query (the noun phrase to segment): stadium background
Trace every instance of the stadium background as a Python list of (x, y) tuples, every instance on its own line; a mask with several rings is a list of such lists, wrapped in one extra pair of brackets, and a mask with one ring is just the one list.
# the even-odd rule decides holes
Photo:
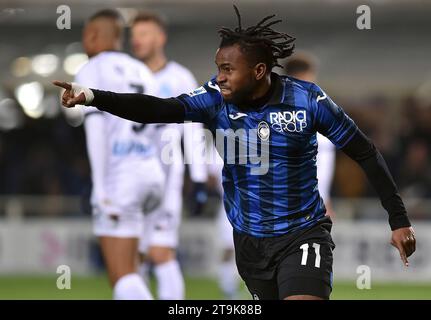
[[(107, 299), (111, 297), (96, 243), (90, 231), (90, 217), (84, 212), (81, 198), (90, 192), (89, 169), (82, 126), (78, 126), (73, 112), (68, 114), (59, 106), (58, 91), (49, 83), (53, 79), (70, 80), (84, 59), (80, 42), (83, 22), (91, 13), (106, 7), (119, 8), (126, 17), (133, 15), (136, 9), (151, 9), (165, 16), (169, 23), (169, 43), (167, 49), (169, 57), (189, 67), (201, 83), (216, 72), (213, 57), (218, 44), (217, 27), (235, 24), (231, 1), (166, 0), (162, 1), (71, 1), (31, 0), (15, 1), (1, 0), (0, 5), (0, 179), (0, 299), (28, 298), (45, 299)], [(431, 4), (424, 1), (336, 1), (247, 1), (236, 1), (243, 13), (244, 23), (252, 23), (265, 14), (277, 13), (284, 21), (279, 28), (297, 37), (297, 49), (310, 51), (319, 58), (319, 84), (345, 109), (381, 150), (398, 184), (417, 232), (418, 246), (409, 268), (403, 268), (395, 249), (389, 245), (390, 232), (384, 212), (359, 167), (342, 154), (338, 154), (332, 193), (336, 217), (333, 231), (336, 244), (334, 299), (431, 299), (431, 168), (430, 163), (431, 141), (431, 43), (429, 39), (431, 28)], [(191, 217), (187, 205), (190, 194), (187, 180), (184, 191), (185, 203), (179, 257), (186, 276), (187, 297), (198, 299), (221, 298), (214, 277), (219, 251), (214, 216), (219, 199), (214, 192), (206, 209), (200, 217)], [(365, 3), (371, 7), (371, 30), (357, 30), (356, 25), (356, 7)], [(72, 273), (72, 290), (58, 290), (56, 286), (57, 267), (64, 264), (70, 266)], [(372, 281), (370, 290), (356, 289), (357, 268), (360, 264), (370, 266)], [(58, 6), (63, 4), (70, 6), (72, 23), (70, 30), (57, 30)]]

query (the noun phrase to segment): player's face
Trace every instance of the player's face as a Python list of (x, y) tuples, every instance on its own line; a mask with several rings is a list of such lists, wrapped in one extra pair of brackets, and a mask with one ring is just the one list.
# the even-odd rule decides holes
[(221, 90), (221, 93), (224, 99), (229, 102), (237, 103), (245, 102), (251, 100), (252, 93), (256, 86), (256, 81), (254, 69), (250, 64), (238, 45), (233, 45), (227, 47), (219, 48), (216, 54), (215, 62), (218, 68), (217, 82)]
[(166, 41), (166, 36), (163, 30), (154, 22), (149, 21), (147, 22), (139, 22), (134, 25), (131, 30), (131, 43), (133, 52), (136, 57), (141, 60), (145, 60), (149, 59), (158, 53), (163, 51), (164, 46)]
[(82, 43), (84, 50), (89, 57), (95, 56), (96, 52), (95, 46), (96, 38), (96, 34), (94, 26), (90, 23), (84, 27), (82, 37)]

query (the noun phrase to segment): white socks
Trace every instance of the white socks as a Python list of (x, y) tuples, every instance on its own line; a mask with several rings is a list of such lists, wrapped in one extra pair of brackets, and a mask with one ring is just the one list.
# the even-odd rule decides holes
[(223, 261), (219, 267), (218, 274), (218, 280), (219, 286), (223, 293), (226, 299), (237, 299), (239, 283), (239, 277), (234, 258), (230, 260), (225, 262)]
[(113, 294), (115, 300), (154, 300), (148, 288), (139, 274), (135, 273), (131, 273), (124, 276), (119, 279), (116, 283), (114, 287)]
[(154, 273), (156, 277), (157, 283), (158, 298), (161, 300), (183, 300), (185, 297), (184, 281), (181, 270), (179, 264), (177, 260), (173, 260), (159, 265), (154, 265)]

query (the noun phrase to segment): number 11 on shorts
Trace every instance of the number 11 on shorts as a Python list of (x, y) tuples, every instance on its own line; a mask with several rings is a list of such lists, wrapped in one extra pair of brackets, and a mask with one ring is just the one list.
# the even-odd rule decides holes
[[(300, 247), (303, 251), (301, 263), (301, 265), (307, 265), (308, 255), (309, 244), (307, 243), (300, 246)], [(315, 266), (316, 268), (320, 268), (320, 259), (321, 261), (320, 253), (320, 244), (313, 243), (313, 245), (312, 245), (315, 251), (316, 257), (315, 262)]]

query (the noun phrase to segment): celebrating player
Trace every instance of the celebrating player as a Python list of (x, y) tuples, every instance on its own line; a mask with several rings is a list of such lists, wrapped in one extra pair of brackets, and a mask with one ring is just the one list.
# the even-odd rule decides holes
[[(273, 16), (268, 16), (255, 25), (245, 28), (235, 6), (239, 24), (235, 29), (222, 28), (218, 31), (222, 39), (215, 58), (218, 75), (190, 94), (184, 94), (174, 98), (163, 99), (143, 94), (122, 94), (86, 88), (80, 85), (57, 82), (53, 83), (66, 89), (62, 99), (64, 106), (72, 107), (76, 104), (90, 105), (124, 118), (144, 123), (193, 121), (206, 123), (213, 133), (236, 145), (234, 154), (217, 144), (224, 161), (223, 175), (224, 203), (228, 217), (234, 229), (234, 241), (238, 270), (254, 299), (329, 299), (332, 288), (333, 243), (330, 232), (332, 223), (329, 217), (325, 217), (325, 206), (318, 192), (316, 174), (316, 131), (321, 133), (362, 167), (380, 197), (383, 207), (387, 210), (392, 231), (392, 244), (399, 250), (402, 261), (408, 266), (408, 258), (415, 250), (415, 237), (403, 203), (383, 158), (377, 149), (340, 107), (335, 104), (326, 93), (315, 84), (276, 74), (271, 71), (279, 59), (292, 55), (294, 38), (287, 34), (275, 31), (272, 26), (281, 20), (272, 21)], [(259, 151), (264, 162), (257, 163), (255, 155)]]

